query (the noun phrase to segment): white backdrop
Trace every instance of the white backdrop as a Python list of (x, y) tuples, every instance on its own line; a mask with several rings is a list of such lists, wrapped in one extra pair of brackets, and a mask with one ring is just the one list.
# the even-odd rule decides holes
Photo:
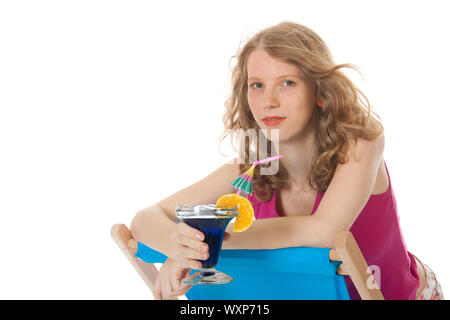
[[(385, 126), (385, 157), (397, 200), (406, 247), (435, 271), (446, 295), (450, 295), (449, 257), (445, 250), (449, 243), (448, 229), (450, 210), (447, 206), (449, 171), (447, 167), (450, 107), (447, 97), (450, 48), (447, 39), (450, 28), (443, 1), (379, 1), (371, 3), (359, 1), (203, 1), (2, 1), (0, 5), (0, 195), (1, 232), (0, 299), (150, 299), (152, 295), (109, 237), (110, 226), (115, 223), (128, 223), (139, 210), (199, 180), (227, 161), (218, 151), (218, 139), (223, 130), (222, 117), (230, 79), (228, 62), (240, 43), (261, 29), (285, 20), (295, 21), (313, 29), (327, 42), (337, 63), (353, 63), (360, 67), (363, 78), (353, 71), (347, 72), (366, 95)], [(228, 150), (226, 139), (222, 150)]]

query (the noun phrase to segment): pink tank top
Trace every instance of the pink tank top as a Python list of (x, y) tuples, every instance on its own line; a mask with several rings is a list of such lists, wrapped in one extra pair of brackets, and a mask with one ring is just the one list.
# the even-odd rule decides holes
[[(411, 253), (407, 250), (400, 227), (396, 201), (390, 179), (388, 170), (389, 186), (387, 191), (381, 194), (372, 195), (350, 229), (362, 253), (378, 284), (383, 295), (386, 300), (415, 300), (416, 294), (420, 281), (415, 260)], [(249, 197), (255, 211), (255, 218), (259, 219), (279, 217), (276, 208), (276, 189), (270, 201), (260, 202), (253, 193)], [(356, 300), (361, 299), (349, 276), (344, 276), (351, 299)], [(316, 200), (311, 215), (315, 213), (324, 195), (323, 191), (316, 194)]]

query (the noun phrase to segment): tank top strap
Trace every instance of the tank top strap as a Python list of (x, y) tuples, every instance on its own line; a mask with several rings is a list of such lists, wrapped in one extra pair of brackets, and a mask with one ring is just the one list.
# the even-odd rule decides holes
[(389, 185), (387, 190), (386, 192), (387, 194), (387, 191), (391, 190), (391, 181), (389, 171), (386, 164), (385, 160), (383, 160), (386, 171), (387, 172)]

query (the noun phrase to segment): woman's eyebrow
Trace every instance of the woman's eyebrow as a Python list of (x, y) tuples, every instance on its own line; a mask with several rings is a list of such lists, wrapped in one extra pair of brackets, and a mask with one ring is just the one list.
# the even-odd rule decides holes
[[(291, 74), (285, 74), (287, 75), (282, 75), (277, 77), (276, 79), (278, 79), (286, 77), (293, 77), (300, 78), (299, 75)], [(251, 77), (249, 77), (248, 80), (260, 80), (261, 78), (253, 76)]]

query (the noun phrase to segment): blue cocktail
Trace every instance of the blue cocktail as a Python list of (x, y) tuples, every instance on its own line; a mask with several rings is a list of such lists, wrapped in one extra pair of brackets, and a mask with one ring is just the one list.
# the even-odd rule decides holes
[(209, 258), (205, 261), (198, 260), (203, 263), (199, 275), (190, 279), (184, 279), (183, 282), (187, 284), (221, 284), (231, 282), (233, 278), (219, 271), (215, 270), (218, 260), (226, 227), (231, 220), (237, 216), (237, 208), (224, 209), (219, 208), (212, 204), (200, 204), (195, 206), (179, 205), (176, 206), (176, 215), (181, 221), (202, 232), (205, 237), (204, 242), (208, 245), (209, 251)]

